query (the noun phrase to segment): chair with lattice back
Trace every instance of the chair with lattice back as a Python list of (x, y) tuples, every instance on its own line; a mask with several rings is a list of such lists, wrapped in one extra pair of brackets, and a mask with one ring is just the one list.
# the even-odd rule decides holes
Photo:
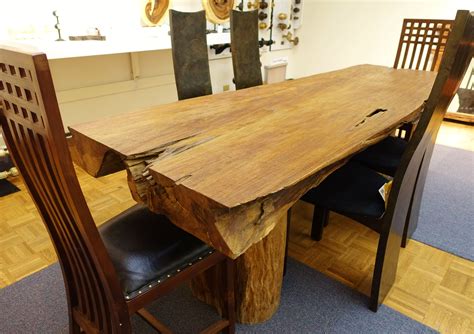
[[(393, 68), (430, 71), (438, 71), (450, 32), (451, 32), (454, 20), (426, 19), (404, 19), (394, 64)], [(398, 129), (395, 136), (406, 141), (404, 142), (398, 141), (392, 137), (388, 139), (380, 145), (396, 159), (391, 161), (398, 161), (410, 137), (413, 130), (413, 123), (408, 123)]]
[[(396, 69), (403, 69), (433, 71), (437, 71), (440, 65), (447, 41), (453, 26), (453, 20), (419, 19), (404, 19), (402, 27), (396, 56), (393, 67)], [(397, 129), (395, 136), (390, 136), (355, 156), (354, 159), (370, 167), (387, 175), (394, 176), (395, 172), (399, 165), (404, 151), (413, 130), (413, 124), (408, 123)]]
[(394, 68), (419, 70), (438, 71), (448, 38), (453, 26), (453, 20), (417, 19), (404, 19), (402, 27), (400, 39), (394, 64)]
[[(438, 71), (454, 22), (453, 20), (426, 19), (404, 19), (394, 64), (394, 69), (402, 69), (432, 71)], [(352, 159), (389, 176), (394, 176), (401, 162), (402, 156), (406, 149), (414, 127), (413, 123), (406, 123), (396, 130), (395, 136), (390, 136), (360, 153)], [(408, 216), (405, 230), (409, 229), (410, 220)], [(406, 235), (403, 240), (402, 246), (405, 247), (407, 240)]]
[(471, 115), (474, 115), (474, 69), (473, 67), (469, 75), (465, 86), (459, 88), (457, 93), (459, 100), (459, 106), (456, 112), (459, 113), (463, 113)]
[[(351, 161), (328, 177), (319, 185), (304, 195), (302, 199), (315, 205), (311, 235), (314, 240), (321, 240), (324, 227), (328, 220), (329, 210), (339, 213), (365, 225), (380, 234), (377, 250), (370, 300), (370, 308), (375, 312), (395, 281), (399, 254), (406, 227), (406, 217), (412, 214), (418, 215), (420, 208), (412, 208), (413, 203), (419, 204), (437, 134), (446, 111), (458, 88), (474, 54), (474, 12), (458, 11), (452, 32), (446, 45), (445, 55), (442, 60), (436, 78), (417, 127), (402, 157), (400, 165), (396, 171), (386, 204), (378, 192), (387, 183), (388, 179), (357, 161)], [(413, 195), (417, 196), (413, 202)]]
[(216, 331), (234, 332), (234, 309), (233, 262), (187, 233), (179, 229), (163, 216), (152, 213), (143, 205), (136, 205), (108, 221), (99, 230), (95, 225), (80, 188), (70, 157), (46, 55), (21, 49), (0, 47), (0, 120), (5, 141), (49, 233), (61, 265), (67, 296), (71, 333), (127, 333), (131, 332), (130, 315), (137, 313), (158, 331), (169, 333), (168, 329), (144, 309), (145, 305), (167, 292), (183, 281), (219, 263), (227, 265), (226, 292), (226, 307), (223, 312), (227, 317), (208, 328)]

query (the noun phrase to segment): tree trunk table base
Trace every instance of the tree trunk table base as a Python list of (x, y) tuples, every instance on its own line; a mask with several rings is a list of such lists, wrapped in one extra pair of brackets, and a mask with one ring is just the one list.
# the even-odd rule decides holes
[[(277, 220), (275, 227), (262, 241), (252, 246), (242, 255), (236, 259), (235, 278), (236, 282), (235, 293), (237, 321), (246, 324), (254, 324), (263, 322), (271, 318), (279, 307), (283, 273), (287, 227), (286, 212), (277, 214), (270, 218)], [(222, 314), (224, 283), (223, 267), (219, 266), (211, 269), (194, 279), (191, 283), (192, 292), (198, 299), (216, 308), (218, 312)]]

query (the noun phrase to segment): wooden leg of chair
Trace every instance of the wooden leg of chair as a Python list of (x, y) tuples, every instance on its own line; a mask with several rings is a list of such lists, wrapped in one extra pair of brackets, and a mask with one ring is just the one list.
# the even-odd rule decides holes
[(314, 209), (312, 225), (311, 233), (311, 237), (313, 240), (320, 241), (322, 238), (324, 225), (326, 224), (327, 226), (327, 222), (329, 214), (329, 210), (321, 207), (315, 206)]
[(388, 229), (382, 229), (379, 239), (373, 275), (369, 307), (372, 311), (376, 312), (389, 292), (395, 282), (401, 245), (404, 224), (404, 220), (394, 220)]
[(136, 312), (145, 322), (146, 322), (152, 327), (160, 333), (165, 334), (172, 334), (172, 332), (168, 327), (163, 324), (144, 308), (140, 309)]
[[(412, 210), (415, 192), (417, 190), (415, 189), (413, 196), (412, 196), (408, 210), (408, 213), (406, 219), (403, 233), (401, 242), (401, 246), (402, 248), (406, 248), (409, 238), (408, 233), (408, 229), (409, 229), (412, 216)], [(413, 225), (417, 223), (414, 221), (412, 225), (413, 228)]]
[(286, 240), (284, 260), (283, 276), (287, 275), (286, 274), (287, 266), (288, 253), (289, 241), (290, 230), (291, 216), (291, 208), (290, 208), (287, 213), (287, 231)]
[(413, 124), (411, 123), (406, 123), (408, 124), (403, 124), (397, 131), (396, 135), (397, 137), (406, 141), (409, 141), (411, 137), (411, 135), (413, 131)]
[(222, 333), (227, 333), (226, 331), (229, 326), (229, 321), (227, 320), (221, 320), (213, 324), (207, 328), (200, 332), (200, 334), (214, 334), (224, 332)]
[(71, 319), (70, 322), (70, 333), (74, 334), (78, 334), (82, 333), (82, 331), (80, 327), (75, 321)]
[(413, 132), (413, 123), (408, 123), (405, 130), (406, 131), (405, 134), (404, 140), (409, 141)]
[(236, 315), (235, 310), (235, 264), (233, 260), (227, 258), (226, 263), (226, 282), (225, 301), (226, 305), (225, 316), (229, 322), (228, 326), (223, 332), (227, 334), (234, 334), (235, 332)]
[(327, 227), (329, 223), (329, 220), (327, 216), (323, 224), (324, 227)]
[(402, 236), (401, 247), (405, 248), (412, 235), (416, 229), (418, 221), (421, 204), (421, 201), (426, 178), (428, 167), (428, 163), (424, 164), (427, 152), (425, 153), (416, 177), (415, 186), (411, 197), (407, 215)]

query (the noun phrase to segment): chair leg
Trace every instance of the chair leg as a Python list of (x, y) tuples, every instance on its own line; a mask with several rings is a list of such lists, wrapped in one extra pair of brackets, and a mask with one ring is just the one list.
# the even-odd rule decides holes
[(374, 273), (372, 279), (372, 283), (369, 306), (372, 311), (377, 312), (377, 310), (395, 283), (399, 257), (400, 255), (401, 242), (400, 233), (403, 229), (405, 221), (401, 219), (394, 219), (389, 227), (382, 230), (379, 239), (374, 269)]
[(324, 226), (327, 225), (328, 218), (329, 214), (329, 210), (328, 209), (317, 206), (314, 207), (312, 226), (311, 231), (311, 238), (314, 240), (319, 241), (322, 239), (323, 231)]
[(291, 207), (287, 212), (287, 226), (286, 239), (284, 261), (283, 276), (285, 276), (286, 275), (287, 267), (288, 252), (289, 242), (290, 227), (291, 219)]
[(82, 333), (82, 331), (80, 327), (75, 321), (71, 319), (70, 322), (70, 333), (74, 334), (78, 334)]
[[(401, 245), (402, 248), (406, 248), (408, 241), (409, 241), (408, 230), (410, 223), (412, 214), (412, 210), (414, 198), (414, 194), (413, 195), (411, 198), (410, 203), (407, 214), (404, 228), (402, 236)], [(416, 190), (414, 190), (414, 193), (415, 193)]]
[(136, 313), (146, 322), (152, 327), (160, 333), (165, 334), (172, 334), (172, 332), (168, 327), (163, 324), (144, 308), (140, 309), (136, 312)]
[(235, 312), (235, 283), (234, 285), (235, 277), (235, 264), (234, 260), (230, 259), (226, 259), (226, 282), (225, 301), (226, 305), (225, 316), (229, 321), (229, 325), (223, 331), (223, 333), (228, 334), (234, 334), (235, 332), (236, 315)]
[(416, 178), (415, 182), (415, 186), (411, 197), (406, 219), (402, 236), (401, 247), (405, 248), (412, 235), (415, 231), (417, 227), (418, 220), (423, 190), (426, 178), (427, 173), (427, 169), (424, 164), (427, 153), (425, 152), (419, 169)]
[(327, 227), (329, 223), (329, 219), (326, 219), (323, 225), (325, 226), (323, 227)]
[(398, 129), (397, 137), (404, 140), (408, 142), (410, 140), (412, 132), (413, 132), (413, 124), (411, 123), (406, 123), (408, 124), (404, 124)]

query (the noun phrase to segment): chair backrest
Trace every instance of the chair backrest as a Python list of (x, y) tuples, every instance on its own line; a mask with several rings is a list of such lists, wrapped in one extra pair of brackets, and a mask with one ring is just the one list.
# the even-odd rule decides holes
[(113, 333), (117, 332), (120, 322), (123, 329), (129, 327), (127, 309), (120, 285), (113, 266), (83, 196), (74, 170), (67, 144), (47, 58), (45, 54), (19, 49), (0, 46), (0, 122), (7, 147), (44, 222), (52, 240), (62, 268), (67, 293), (71, 326), (77, 327), (78, 322), (83, 329), (94, 328), (101, 331)]
[[(426, 155), (434, 146), (436, 136), (448, 107), (460, 84), (474, 54), (474, 15), (468, 11), (458, 11), (445, 51), (441, 64), (429, 97), (424, 106), (423, 112), (411, 139), (408, 144), (394, 178), (384, 217), (381, 236), (379, 242), (379, 248), (376, 260), (376, 271), (373, 279), (381, 281), (380, 291), (372, 291), (373, 295), (379, 295), (379, 301), (383, 299), (395, 278), (396, 266), (398, 255), (407, 215), (409, 211), (411, 198), (415, 188), (419, 191), (420, 184), (417, 180), (422, 167), (428, 169), (430, 157)], [(382, 266), (379, 262), (388, 261), (395, 265)]]
[(231, 49), (233, 66), (234, 78), (236, 89), (242, 89), (255, 86), (262, 85), (262, 78), (260, 57), (258, 35), (258, 10), (244, 12), (233, 10), (230, 15), (231, 33)]
[(394, 66), (394, 68), (419, 69), (431, 71), (437, 71), (439, 67), (454, 20), (410, 19), (404, 19)]
[(474, 68), (472, 68), (471, 72), (468, 76), (468, 79), (464, 88), (466, 89), (473, 90), (474, 90)]
[[(467, 81), (464, 87), (460, 87), (457, 92), (457, 94), (459, 101), (458, 109), (456, 111), (457, 114), (461, 113), (468, 114), (468, 115), (463, 116), (465, 120), (471, 119), (471, 123), (473, 123), (474, 117), (474, 67), (471, 71), (467, 77)], [(451, 112), (450, 117), (455, 119), (456, 115)]]
[(182, 12), (170, 10), (169, 14), (171, 35), (172, 52), (175, 78), (179, 101), (180, 100), (212, 94), (212, 88), (210, 74), (206, 33), (206, 20), (205, 11), (193, 12)]

